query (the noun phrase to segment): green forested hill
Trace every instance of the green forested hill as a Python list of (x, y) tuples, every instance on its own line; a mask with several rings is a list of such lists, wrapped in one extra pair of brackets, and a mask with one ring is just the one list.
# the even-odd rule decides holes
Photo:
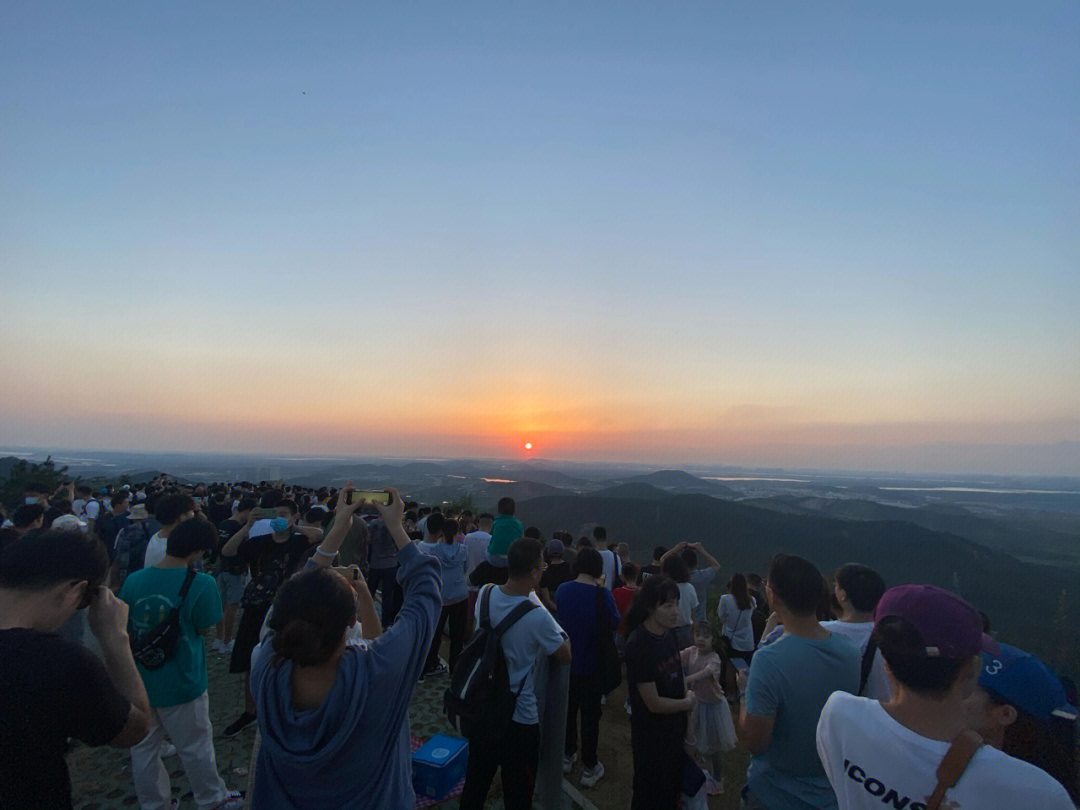
[(725, 575), (735, 571), (764, 571), (771, 554), (782, 550), (812, 559), (826, 576), (844, 562), (862, 562), (879, 570), (890, 584), (924, 582), (951, 588), (989, 615), (998, 638), (1031, 651), (1075, 673), (1080, 655), (1080, 572), (1028, 563), (957, 536), (900, 521), (856, 521), (783, 513), (700, 495), (673, 495), (650, 499), (592, 496), (552, 495), (519, 502), (517, 514), (526, 525), (537, 525), (545, 534), (562, 529), (577, 535), (584, 524), (599, 523), (607, 528), (609, 538), (630, 543), (635, 560), (647, 561), (655, 544), (671, 545), (682, 540), (699, 541), (721, 562)]

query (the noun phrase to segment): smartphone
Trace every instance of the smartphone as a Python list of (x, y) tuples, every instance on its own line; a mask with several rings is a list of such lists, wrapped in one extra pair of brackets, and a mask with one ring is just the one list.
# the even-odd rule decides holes
[(351, 490), (347, 496), (346, 503), (350, 505), (360, 500), (365, 500), (369, 502), (378, 502), (388, 506), (391, 502), (391, 494), (383, 491), (373, 491)]
[(263, 519), (272, 519), (277, 517), (276, 509), (270, 508), (260, 508), (259, 513)]

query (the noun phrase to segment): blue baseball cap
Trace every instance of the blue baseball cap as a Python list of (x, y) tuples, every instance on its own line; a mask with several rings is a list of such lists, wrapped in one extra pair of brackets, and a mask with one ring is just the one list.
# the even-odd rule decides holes
[(983, 666), (979, 675), (979, 684), (982, 688), (999, 696), (1007, 702), (1029, 714), (1040, 722), (1049, 722), (1056, 718), (1073, 722), (1078, 718), (1077, 708), (1069, 704), (1061, 681), (1039, 659), (1017, 648), (1001, 643), (1000, 654), (982, 653)]

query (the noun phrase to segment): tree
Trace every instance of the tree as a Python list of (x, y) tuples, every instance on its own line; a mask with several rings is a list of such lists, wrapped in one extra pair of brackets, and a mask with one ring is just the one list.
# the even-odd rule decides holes
[(66, 480), (67, 465), (58, 468), (49, 456), (44, 462), (36, 463), (21, 458), (11, 465), (6, 479), (0, 485), (0, 499), (8, 509), (13, 509), (22, 503), (23, 494), (28, 486), (32, 485), (38, 489), (50, 493), (55, 493)]
[(456, 511), (459, 513), (463, 511), (469, 511), (475, 515), (479, 510), (478, 503), (474, 494), (470, 491), (454, 497), (446, 507), (447, 511)]

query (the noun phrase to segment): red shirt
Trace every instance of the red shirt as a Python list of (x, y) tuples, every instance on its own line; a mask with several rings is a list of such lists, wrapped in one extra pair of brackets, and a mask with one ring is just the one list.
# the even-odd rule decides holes
[(621, 620), (618, 631), (621, 635), (625, 630), (626, 618), (634, 597), (638, 588), (632, 588), (625, 586), (621, 586), (611, 591), (616, 604)]

